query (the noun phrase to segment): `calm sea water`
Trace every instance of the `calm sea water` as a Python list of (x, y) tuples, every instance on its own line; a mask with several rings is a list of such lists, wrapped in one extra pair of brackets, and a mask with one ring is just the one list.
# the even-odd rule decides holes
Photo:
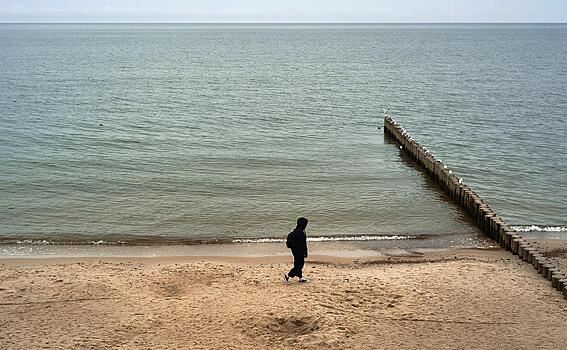
[(253, 239), (285, 236), (299, 215), (311, 219), (310, 236), (473, 236), (478, 232), (455, 206), (382, 135), (382, 108), (391, 108), (391, 114), (470, 185), (509, 223), (520, 225), (550, 225), (561, 232), (567, 224), (567, 25), (0, 25), (0, 239), (28, 238), (73, 241), (97, 240), (116, 241), (126, 238), (201, 240)]

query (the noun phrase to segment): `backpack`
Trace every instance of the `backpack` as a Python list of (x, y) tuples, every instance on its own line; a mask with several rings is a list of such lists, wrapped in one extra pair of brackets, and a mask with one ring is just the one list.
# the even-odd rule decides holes
[(286, 247), (292, 249), (295, 247), (296, 243), (296, 238), (295, 231), (291, 231), (287, 236), (286, 243)]

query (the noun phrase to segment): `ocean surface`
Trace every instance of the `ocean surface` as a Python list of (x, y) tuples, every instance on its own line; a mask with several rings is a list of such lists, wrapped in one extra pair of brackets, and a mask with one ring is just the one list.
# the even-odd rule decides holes
[(321, 240), (336, 238), (345, 239), (386, 240), (439, 237), (464, 242), (477, 239), (478, 230), (414, 164), (401, 156), (400, 151), (382, 134), (383, 108), (390, 108), (390, 114), (479, 194), (506, 221), (536, 235), (548, 232), (567, 239), (567, 25), (190, 25), (186, 24), (24, 25), (0, 24), (0, 241), (46, 243), (194, 243), (283, 239), (300, 215), (310, 218), (308, 234)]

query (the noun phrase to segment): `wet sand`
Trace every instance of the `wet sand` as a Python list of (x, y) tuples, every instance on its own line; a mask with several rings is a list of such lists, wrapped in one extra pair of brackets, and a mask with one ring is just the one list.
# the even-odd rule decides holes
[(567, 301), (529, 266), (510, 254), (499, 250), (451, 250), (398, 257), (385, 256), (343, 257), (325, 255), (309, 257), (305, 270), (308, 284), (284, 284), (280, 274), (290, 269), (290, 258), (286, 256), (238, 257), (216, 256), (204, 257), (110, 258), (0, 259), (0, 349), (289, 349), (293, 348), (318, 349), (535, 349), (567, 349)]
[(553, 240), (549, 239), (545, 240), (541, 239), (527, 239), (541, 254), (549, 259), (558, 267), (559, 267), (563, 274), (567, 274), (567, 240)]

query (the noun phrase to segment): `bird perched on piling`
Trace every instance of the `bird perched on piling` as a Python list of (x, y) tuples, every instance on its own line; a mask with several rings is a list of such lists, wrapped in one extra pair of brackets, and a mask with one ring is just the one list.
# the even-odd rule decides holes
[(461, 184), (463, 183), (462, 177), (461, 179), (460, 177), (458, 183)]

